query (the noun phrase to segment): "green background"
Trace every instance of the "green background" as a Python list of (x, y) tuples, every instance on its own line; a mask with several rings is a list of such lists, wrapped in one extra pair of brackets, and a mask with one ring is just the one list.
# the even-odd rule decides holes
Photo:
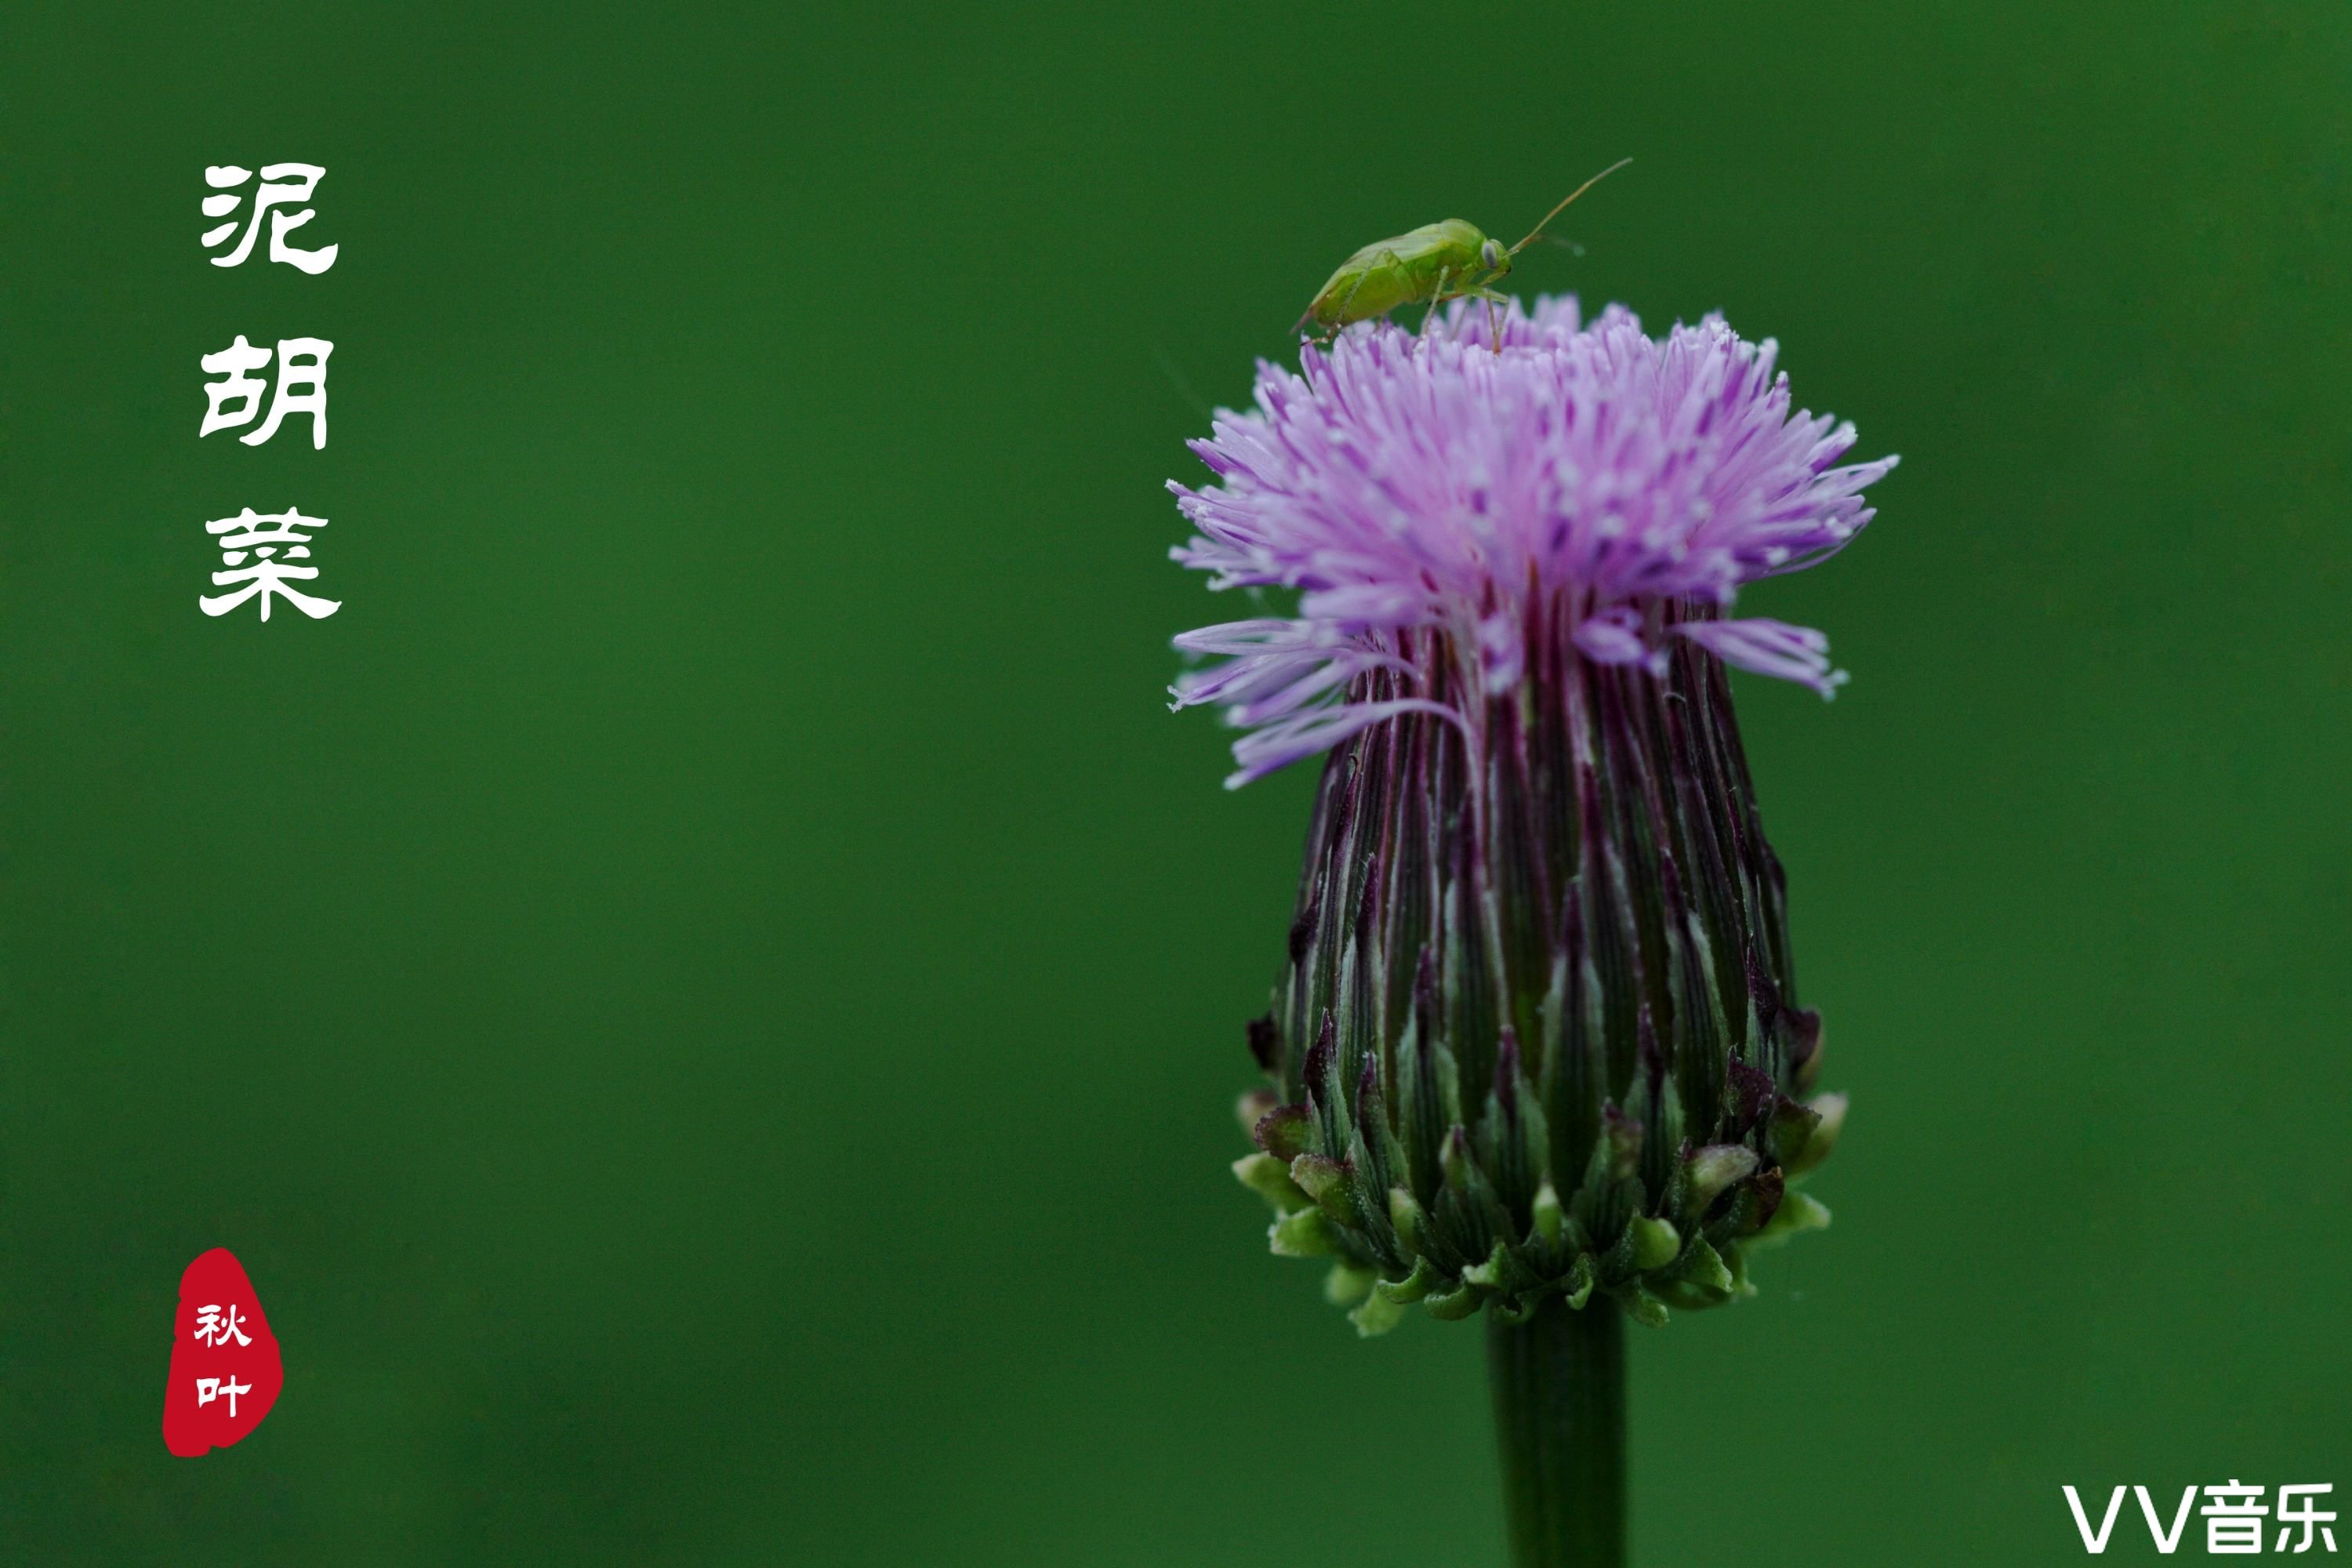
[[(2060, 1484), (2352, 1483), (2345, 1431), (2352, 941), (2346, 624), (2352, 28), (2341, 4), (1969, 4), (1286, 9), (1242, 5), (615, 8), (13, 7), (0, 26), (0, 642), (7, 923), (0, 1127), (0, 1544), (36, 1563), (1493, 1564), (1501, 1546), (1476, 1331), (1423, 1321), (1360, 1343), (1229, 1176), (1242, 1035), (1278, 958), (1310, 778), (1222, 792), (1223, 732), (1162, 707), (1171, 633), (1233, 612), (1164, 559), (1200, 403), (1234, 403), (1328, 268), (1362, 240), (1452, 214), (1507, 232), (1613, 157), (1637, 158), (1562, 225), (1588, 255), (1535, 254), (1519, 281), (1780, 338), (1800, 401), (1859, 420), (1864, 454), (1901, 451), (1874, 531), (1837, 563), (1743, 601), (1830, 630), (1854, 680), (1838, 702), (1747, 681), (1743, 715), (1851, 1128), (1819, 1186), (1838, 1226), (1762, 1263), (1763, 1299), (1637, 1340), (1633, 1484), (1639, 1560), (1797, 1565), (2079, 1561)], [(250, 1441), (196, 1462), (167, 1457), (157, 1426), (179, 1272), (215, 1244), (243, 1258), (286, 1351), (285, 1394)], [(198, 441), (202, 355), (238, 334), (331, 338), (331, 443)], [(216, 558), (201, 525), (246, 505), (320, 514), (328, 621), (198, 615)], [(342, 244), (331, 273), (205, 265), (203, 165), (324, 163), (310, 242)], [(2129, 1501), (2109, 1560), (2155, 1558)]]

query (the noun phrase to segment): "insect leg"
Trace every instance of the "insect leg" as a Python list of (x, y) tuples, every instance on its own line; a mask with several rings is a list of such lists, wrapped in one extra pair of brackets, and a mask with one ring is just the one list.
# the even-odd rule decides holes
[(1420, 329), (1421, 335), (1426, 336), (1430, 322), (1439, 303), (1446, 298), (1444, 289), (1450, 268), (1441, 267), (1432, 295), (1429, 307)]
[(1359, 271), (1352, 284), (1333, 312), (1331, 323), (1327, 329), (1319, 343), (1328, 345), (1350, 319), (1348, 312), (1354, 300), (1370, 276), (1371, 270), (1370, 267)]
[(1457, 296), (1476, 299), (1486, 303), (1491, 346), (1498, 355), (1501, 348), (1500, 330), (1496, 310), (1497, 305), (1508, 308), (1509, 297), (1497, 292), (1482, 281), (1474, 281), (1466, 284), (1457, 291)]

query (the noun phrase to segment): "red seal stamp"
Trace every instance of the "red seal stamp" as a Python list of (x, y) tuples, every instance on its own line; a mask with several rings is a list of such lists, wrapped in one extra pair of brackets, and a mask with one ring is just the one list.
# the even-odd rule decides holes
[(163, 1430), (167, 1447), (174, 1455), (193, 1458), (241, 1440), (259, 1424), (273, 1405), (283, 1382), (282, 1358), (253, 1285), (236, 1258), (226, 1248), (215, 1248), (198, 1257), (183, 1273), (163, 1415)]

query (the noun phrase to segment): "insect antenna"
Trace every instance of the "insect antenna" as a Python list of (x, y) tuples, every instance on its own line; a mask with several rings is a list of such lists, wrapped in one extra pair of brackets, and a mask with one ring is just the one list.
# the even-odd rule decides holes
[(1203, 423), (1214, 423), (1214, 416), (1206, 405), (1201, 400), (1171, 355), (1164, 348), (1154, 346), (1153, 355), (1160, 371), (1179, 397), (1196, 412)]
[(1516, 256), (1521, 249), (1542, 235), (1542, 231), (1549, 223), (1569, 205), (1605, 177), (1633, 161), (1628, 157), (1619, 161), (1585, 182), (1545, 216), (1527, 237), (1510, 248), (1509, 254)]

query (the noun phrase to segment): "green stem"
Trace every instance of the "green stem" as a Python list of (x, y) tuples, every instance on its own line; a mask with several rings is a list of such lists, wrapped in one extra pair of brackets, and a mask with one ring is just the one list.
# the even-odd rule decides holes
[(1513, 1568), (1622, 1568), (1626, 1560), (1624, 1314), (1612, 1300), (1597, 1295), (1578, 1311), (1555, 1294), (1545, 1299), (1525, 1323), (1514, 1327), (1489, 1317), (1489, 1363)]

